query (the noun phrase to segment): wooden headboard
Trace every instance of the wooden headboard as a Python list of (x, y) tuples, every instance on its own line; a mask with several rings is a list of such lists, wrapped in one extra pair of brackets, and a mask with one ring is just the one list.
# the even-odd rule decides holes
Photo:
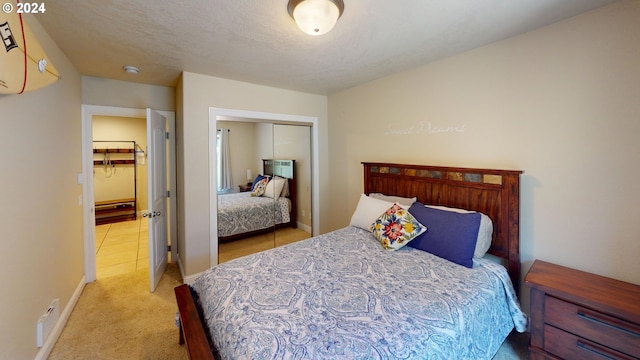
[(421, 203), (466, 209), (481, 212), (490, 217), (493, 223), (493, 233), (492, 244), (488, 253), (506, 260), (507, 270), (517, 293), (519, 288), (520, 276), (519, 215), (519, 178), (523, 171), (466, 168), (364, 162), (364, 194), (377, 193), (407, 197), (416, 197)]

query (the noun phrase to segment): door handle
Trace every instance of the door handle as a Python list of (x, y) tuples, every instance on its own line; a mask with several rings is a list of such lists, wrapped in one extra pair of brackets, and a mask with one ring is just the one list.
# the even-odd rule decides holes
[(143, 213), (142, 216), (144, 217), (153, 218), (161, 215), (161, 212), (159, 211), (154, 211), (150, 213)]

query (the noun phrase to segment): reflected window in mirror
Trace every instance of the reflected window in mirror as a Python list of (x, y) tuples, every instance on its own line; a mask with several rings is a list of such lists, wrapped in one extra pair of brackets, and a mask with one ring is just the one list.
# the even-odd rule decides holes
[(226, 128), (217, 129), (216, 149), (217, 163), (217, 190), (218, 194), (225, 194), (231, 192), (233, 189), (232, 170), (231, 165), (230, 136), (230, 130)]

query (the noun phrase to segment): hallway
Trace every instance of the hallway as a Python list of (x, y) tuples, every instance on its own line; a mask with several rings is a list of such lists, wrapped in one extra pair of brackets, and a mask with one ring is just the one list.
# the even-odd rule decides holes
[(142, 269), (148, 269), (149, 265), (148, 252), (148, 219), (141, 217), (136, 220), (99, 225), (96, 226), (96, 274), (98, 279), (129, 273)]

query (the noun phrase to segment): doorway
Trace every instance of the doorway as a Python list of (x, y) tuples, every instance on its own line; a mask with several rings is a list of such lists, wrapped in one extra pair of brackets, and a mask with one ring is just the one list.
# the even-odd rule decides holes
[(95, 213), (96, 223), (95, 227), (96, 241), (96, 278), (101, 279), (112, 276), (126, 274), (149, 268), (148, 226), (147, 221), (141, 216), (148, 210), (147, 187), (148, 177), (146, 152), (147, 146), (146, 131), (146, 118), (140, 118), (116, 116), (94, 115), (92, 119), (93, 149), (93, 173)]
[[(83, 173), (78, 174), (78, 182), (83, 184), (83, 194), (81, 198), (83, 205), (84, 231), (84, 269), (87, 282), (96, 280), (97, 270), (97, 262), (96, 253), (99, 248), (97, 245), (99, 241), (96, 230), (94, 179), (93, 124), (94, 118), (107, 117), (129, 119), (145, 119), (147, 114), (146, 109), (137, 109), (87, 105), (82, 105), (82, 114)], [(167, 209), (166, 213), (168, 221), (167, 243), (171, 250), (170, 259), (177, 259), (177, 234), (176, 201), (175, 196), (176, 192), (175, 125), (175, 116), (173, 112), (159, 111), (167, 119), (167, 140), (166, 163), (167, 167), (166, 178), (168, 193)], [(136, 218), (138, 229), (138, 236), (144, 232), (147, 220), (140, 215), (143, 209), (136, 206)], [(139, 150), (147, 150), (141, 146)], [(140, 255), (146, 255), (142, 251)], [(130, 224), (135, 228), (135, 224)]]

